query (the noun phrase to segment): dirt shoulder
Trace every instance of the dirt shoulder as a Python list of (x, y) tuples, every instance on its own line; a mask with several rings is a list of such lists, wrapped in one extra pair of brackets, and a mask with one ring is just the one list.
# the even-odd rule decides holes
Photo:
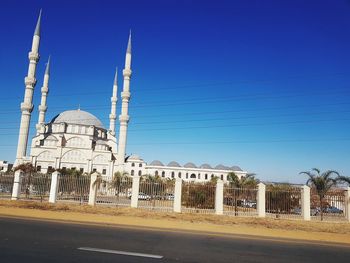
[(135, 227), (140, 227), (168, 231), (180, 231), (203, 232), (214, 235), (226, 235), (258, 236), (266, 238), (276, 238), (298, 240), (303, 240), (315, 242), (325, 242), (340, 243), (350, 245), (350, 223), (309, 222), (292, 220), (269, 219), (265, 218), (239, 218), (226, 216), (191, 214), (184, 214), (157, 212), (140, 209), (118, 207), (114, 208), (100, 207), (92, 207), (85, 205), (50, 204), (46, 203), (17, 201), (6, 201), (0, 200), (0, 215), (5, 216), (18, 217), (43, 220), (52, 220), (62, 222), (66, 222), (114, 226)]

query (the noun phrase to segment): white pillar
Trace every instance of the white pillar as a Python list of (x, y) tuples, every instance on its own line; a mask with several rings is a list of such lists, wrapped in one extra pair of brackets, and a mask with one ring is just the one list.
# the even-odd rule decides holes
[(266, 216), (265, 209), (265, 192), (266, 188), (265, 184), (261, 183), (258, 184), (257, 201), (257, 207), (258, 217), (264, 217)]
[(310, 187), (306, 185), (304, 185), (301, 190), (301, 214), (303, 219), (309, 221), (311, 220), (310, 211)]
[(15, 173), (14, 177), (14, 181), (13, 186), (12, 196), (11, 200), (18, 200), (20, 197), (21, 189), (21, 185), (23, 174), (24, 174), (23, 171), (19, 170), (18, 169)]
[(118, 87), (117, 86), (117, 70), (116, 68), (115, 76), (114, 80), (113, 89), (111, 100), (111, 112), (109, 116), (110, 122), (109, 130), (113, 136), (115, 135), (115, 131), (116, 115), (117, 94)]
[(131, 207), (136, 208), (137, 208), (138, 204), (139, 187), (140, 181), (140, 176), (136, 175), (133, 176), (132, 187), (131, 203)]
[(182, 189), (182, 179), (180, 178), (176, 178), (175, 183), (174, 196), (173, 211), (179, 213), (181, 213), (181, 207)]
[(215, 196), (215, 213), (219, 215), (222, 215), (223, 213), (223, 189), (224, 183), (223, 185), (223, 180), (217, 180)]
[(90, 190), (89, 195), (89, 199), (88, 204), (91, 206), (95, 206), (96, 202), (97, 190), (98, 183), (97, 185), (97, 179), (99, 175), (99, 174), (95, 172), (96, 173), (91, 174)]
[(49, 202), (52, 203), (56, 203), (57, 196), (58, 192), (58, 188), (59, 184), (58, 179), (60, 175), (60, 173), (56, 171), (52, 173), (51, 178), (51, 184), (50, 189)]
[(350, 187), (348, 187), (346, 192), (345, 193), (345, 213), (347, 221), (350, 222)]

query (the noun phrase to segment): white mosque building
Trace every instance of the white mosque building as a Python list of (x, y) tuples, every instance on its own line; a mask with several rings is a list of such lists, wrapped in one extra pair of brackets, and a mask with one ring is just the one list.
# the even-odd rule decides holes
[(139, 175), (155, 175), (166, 178), (180, 178), (187, 180), (205, 182), (216, 176), (226, 181), (228, 172), (235, 172), (239, 177), (247, 173), (237, 166), (228, 167), (223, 165), (212, 167), (208, 164), (203, 164), (199, 166), (189, 162), (182, 166), (178, 163), (173, 161), (166, 165), (157, 160), (148, 164), (136, 155), (126, 156), (127, 131), (129, 119), (128, 110), (130, 97), (131, 61), (131, 34), (129, 37), (125, 60), (125, 67), (123, 71), (123, 90), (121, 94), (121, 112), (119, 116), (119, 137), (116, 132), (117, 83), (117, 70), (115, 75), (111, 100), (111, 111), (109, 115), (109, 126), (108, 130), (99, 119), (90, 113), (79, 109), (65, 111), (59, 114), (49, 122), (45, 124), (45, 115), (48, 107), (46, 102), (49, 91), (50, 63), (49, 57), (44, 76), (43, 85), (41, 89), (41, 101), (39, 107), (39, 117), (36, 126), (36, 134), (32, 140), (29, 157), (26, 155), (31, 115), (33, 108), (33, 95), (36, 82), (36, 67), (40, 57), (39, 53), (41, 13), (40, 11), (33, 38), (31, 51), (29, 53), (29, 65), (28, 74), (25, 78), (25, 91), (24, 100), (21, 104), (21, 119), (15, 165), (30, 161), (40, 172), (46, 172), (50, 169), (75, 169), (89, 173), (96, 171), (106, 178), (112, 178), (113, 174), (118, 171), (127, 173), (132, 176)]

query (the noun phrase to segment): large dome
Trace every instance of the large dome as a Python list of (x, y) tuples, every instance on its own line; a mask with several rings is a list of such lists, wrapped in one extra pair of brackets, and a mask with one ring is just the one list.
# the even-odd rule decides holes
[(98, 118), (91, 114), (85, 111), (79, 110), (68, 110), (70, 111), (65, 111), (61, 113), (52, 119), (51, 123), (60, 123), (65, 122), (65, 123), (82, 125), (93, 126), (101, 128), (105, 128), (101, 122)]

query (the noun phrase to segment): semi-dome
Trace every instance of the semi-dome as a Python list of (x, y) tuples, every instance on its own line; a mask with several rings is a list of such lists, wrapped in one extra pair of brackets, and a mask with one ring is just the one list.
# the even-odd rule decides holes
[(150, 165), (153, 166), (164, 166), (164, 164), (158, 160), (155, 160), (151, 162)]
[(181, 165), (175, 161), (171, 161), (167, 166), (172, 167), (181, 167)]
[(215, 165), (215, 169), (222, 170), (230, 170), (230, 168), (221, 164), (220, 164), (216, 166)]
[(184, 167), (187, 168), (197, 168), (197, 166), (193, 163), (189, 162), (185, 164)]
[(79, 110), (69, 110), (61, 113), (52, 119), (51, 123), (61, 123), (76, 124), (81, 125), (94, 126), (100, 128), (104, 128), (104, 127), (101, 121), (96, 117), (90, 113), (85, 111)]
[(200, 168), (205, 169), (212, 169), (212, 167), (208, 164), (207, 163), (200, 165), (199, 169)]
[(128, 159), (129, 160), (141, 160), (141, 159), (138, 155), (134, 154), (133, 154), (129, 156)]
[(238, 166), (234, 166), (230, 167), (231, 170), (236, 171), (244, 171)]

